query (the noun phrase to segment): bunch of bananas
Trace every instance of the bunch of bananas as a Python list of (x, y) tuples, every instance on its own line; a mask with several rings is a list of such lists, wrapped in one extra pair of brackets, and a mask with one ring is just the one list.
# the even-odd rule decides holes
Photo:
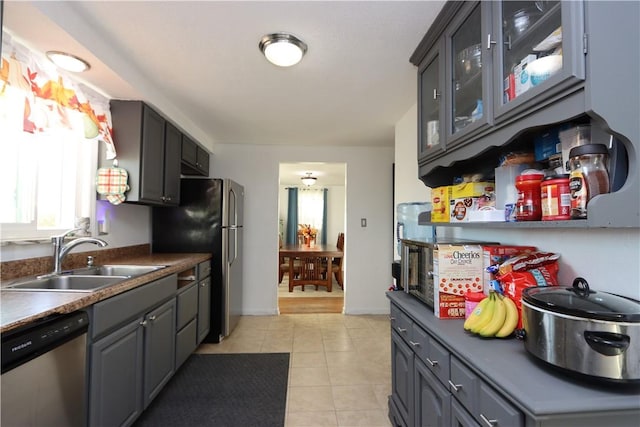
[(464, 329), (471, 332), (478, 334), (483, 337), (493, 337), (504, 338), (510, 336), (514, 331), (518, 322), (518, 312), (515, 303), (508, 296), (504, 296), (493, 291), (491, 291), (489, 296), (485, 297), (475, 308), (471, 314), (464, 322)]

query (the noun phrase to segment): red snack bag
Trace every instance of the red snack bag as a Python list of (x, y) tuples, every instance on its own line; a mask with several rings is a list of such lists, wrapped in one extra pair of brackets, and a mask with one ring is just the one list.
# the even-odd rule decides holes
[(546, 265), (526, 271), (512, 271), (498, 277), (505, 294), (512, 298), (518, 308), (519, 318), (517, 328), (522, 328), (521, 298), (523, 289), (530, 287), (541, 286), (558, 286), (557, 277), (557, 273), (559, 269), (557, 261)]
[(559, 254), (536, 251), (531, 251), (511, 258), (502, 263), (499, 268), (499, 274), (504, 275), (513, 271), (525, 271), (535, 269), (545, 265), (557, 262), (560, 256)]

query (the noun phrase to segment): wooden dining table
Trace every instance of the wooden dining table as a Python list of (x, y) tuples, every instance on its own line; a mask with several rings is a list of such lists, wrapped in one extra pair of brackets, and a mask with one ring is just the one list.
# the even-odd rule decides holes
[(286, 244), (281, 247), (279, 251), (279, 255), (285, 257), (298, 257), (302, 255), (312, 255), (320, 257), (325, 257), (332, 258), (341, 257), (344, 255), (343, 251), (339, 250), (335, 244), (313, 244), (310, 246), (294, 244)]
[[(310, 246), (295, 244), (286, 244), (281, 247), (279, 251), (279, 257), (289, 257), (289, 278), (293, 277), (294, 269), (294, 262), (295, 258), (312, 255), (319, 258), (327, 258), (329, 265), (333, 258), (344, 257), (344, 252), (338, 248), (335, 244), (311, 244)], [(331, 271), (329, 270), (326, 275), (326, 279), (328, 283), (331, 283)], [(328, 291), (332, 288), (328, 287)]]

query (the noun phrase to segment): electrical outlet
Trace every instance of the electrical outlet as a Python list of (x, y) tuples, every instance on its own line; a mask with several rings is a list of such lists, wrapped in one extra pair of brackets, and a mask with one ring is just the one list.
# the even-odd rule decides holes
[(365, 218), (361, 218), (361, 227), (367, 227), (367, 219)]

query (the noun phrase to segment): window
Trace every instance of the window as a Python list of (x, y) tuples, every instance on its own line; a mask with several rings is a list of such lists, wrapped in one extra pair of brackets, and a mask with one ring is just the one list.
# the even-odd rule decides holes
[[(25, 102), (24, 92), (8, 87), (0, 104), (0, 197), (3, 202), (0, 211), (0, 222), (2, 226), (2, 241), (45, 239), (74, 227), (78, 218), (91, 216), (94, 193), (94, 175), (97, 164), (98, 141), (85, 139), (82, 112), (61, 107), (52, 101), (31, 98), (34, 102), (44, 104), (36, 106), (39, 112), (48, 111), (52, 113), (35, 119), (36, 126), (46, 123), (39, 131), (32, 133), (23, 131), (23, 110), (14, 106)], [(65, 125), (51, 127), (51, 121), (65, 119)]]
[(43, 55), (24, 46), (3, 30), (0, 75), (0, 201), (1, 241), (42, 240), (70, 229), (93, 218), (95, 209), (95, 175), (100, 141), (105, 142), (106, 159), (113, 159), (116, 155), (111, 135), (111, 121), (108, 98), (92, 89), (59, 72)]
[(322, 234), (324, 214), (324, 189), (299, 189), (298, 202), (298, 224), (308, 224), (312, 227), (318, 229), (318, 235)]

